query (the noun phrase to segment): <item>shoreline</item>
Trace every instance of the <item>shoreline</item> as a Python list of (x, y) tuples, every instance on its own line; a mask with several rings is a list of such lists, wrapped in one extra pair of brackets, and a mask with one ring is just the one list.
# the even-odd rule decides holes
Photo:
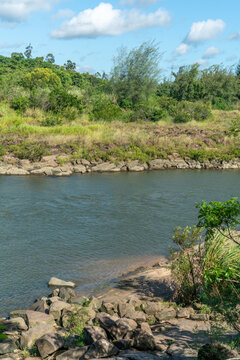
[(62, 165), (59, 164), (56, 156), (53, 155), (49, 156), (45, 156), (40, 162), (31, 162), (28, 160), (22, 160), (12, 157), (6, 157), (5, 161), (0, 161), (0, 175), (16, 175), (20, 176), (33, 175), (52, 176), (56, 177), (69, 176), (74, 174), (97, 173), (109, 173), (132, 172), (140, 172), (158, 170), (183, 169), (190, 169), (197, 170), (212, 169), (221, 170), (240, 169), (240, 159), (233, 160), (228, 162), (215, 160), (201, 162), (196, 160), (191, 160), (179, 158), (174, 159), (157, 159), (142, 163), (137, 160), (129, 162), (112, 162), (94, 161), (90, 162), (86, 160), (78, 160), (70, 162), (67, 162)]

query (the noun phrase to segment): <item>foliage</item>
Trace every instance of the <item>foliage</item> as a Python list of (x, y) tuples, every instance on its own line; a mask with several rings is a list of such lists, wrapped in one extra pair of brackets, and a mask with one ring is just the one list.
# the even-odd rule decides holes
[(32, 71), (32, 72), (27, 74), (23, 80), (23, 85), (27, 88), (31, 89), (38, 88), (42, 88), (46, 87), (53, 88), (60, 88), (61, 86), (61, 81), (59, 77), (50, 69), (46, 68), (37, 68)]
[(26, 141), (15, 145), (10, 145), (9, 147), (9, 151), (11, 151), (17, 158), (22, 159), (27, 159), (31, 161), (40, 161), (44, 155), (47, 155), (47, 148), (45, 144), (37, 143)]
[(82, 110), (81, 100), (78, 97), (73, 95), (62, 88), (57, 88), (53, 90), (52, 90), (49, 95), (49, 99), (48, 110), (49, 110), (56, 113), (65, 109), (69, 107), (75, 107), (80, 113)]
[(11, 101), (11, 107), (15, 110), (19, 110), (17, 111), (24, 112), (30, 105), (30, 103), (29, 98), (21, 96), (19, 96), (15, 98)]
[(197, 102), (194, 103), (185, 101), (182, 101), (177, 103), (173, 117), (175, 123), (185, 123), (192, 120), (201, 121), (205, 120), (211, 116), (211, 110), (208, 104)]
[(225, 202), (213, 201), (208, 204), (203, 200), (201, 204), (197, 204), (196, 207), (199, 208), (198, 222), (198, 226), (206, 228), (206, 235), (207, 239), (213, 235), (216, 229), (221, 233), (225, 232), (224, 233), (225, 236), (232, 240), (237, 244), (240, 243), (235, 239), (239, 237), (233, 235), (232, 230), (236, 228), (240, 223), (240, 203), (237, 198), (233, 198)]
[(138, 47), (127, 52), (126, 48), (120, 49), (118, 56), (114, 58), (114, 66), (111, 79), (113, 86), (113, 90), (116, 95), (118, 103), (120, 106), (124, 105), (127, 101), (129, 105), (134, 106), (147, 99), (155, 91), (159, 75), (159, 67), (158, 62), (160, 56), (158, 46), (151, 42), (145, 42)]
[(27, 59), (30, 59), (32, 56), (32, 50), (33, 48), (31, 44), (29, 44), (26, 48), (24, 54)]
[(5, 326), (2, 324), (0, 324), (0, 342), (5, 340), (9, 338), (8, 337), (6, 334), (2, 333), (5, 329)]
[(67, 70), (76, 70), (76, 63), (71, 61), (72, 60), (66, 60), (68, 61), (64, 64), (64, 68)]
[(0, 156), (6, 155), (5, 154), (5, 149), (0, 143)]

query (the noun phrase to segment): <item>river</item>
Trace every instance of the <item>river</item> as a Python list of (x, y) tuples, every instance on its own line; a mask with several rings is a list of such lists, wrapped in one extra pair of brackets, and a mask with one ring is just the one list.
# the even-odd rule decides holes
[(35, 298), (48, 294), (47, 281), (53, 276), (76, 282), (80, 293), (88, 295), (100, 291), (111, 284), (114, 278), (130, 267), (162, 255), (168, 255), (174, 227), (194, 224), (197, 220), (197, 212), (195, 202), (215, 200), (224, 201), (234, 196), (240, 196), (240, 170), (201, 170), (171, 170), (154, 172), (105, 174), (90, 174), (61, 178), (28, 176), (24, 177), (4, 176), (0, 177), (0, 292), (0, 315), (6, 315), (11, 309), (24, 308), (33, 302)]

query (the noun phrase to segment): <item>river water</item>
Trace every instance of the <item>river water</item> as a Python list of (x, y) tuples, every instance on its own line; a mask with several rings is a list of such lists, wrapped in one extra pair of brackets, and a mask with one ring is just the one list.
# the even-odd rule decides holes
[(76, 282), (80, 293), (88, 295), (102, 290), (112, 282), (119, 274), (134, 265), (162, 255), (168, 255), (174, 227), (194, 224), (197, 220), (197, 212), (195, 202), (215, 200), (224, 201), (231, 197), (240, 195), (240, 171), (194, 170), (171, 170), (154, 172), (107, 174), (88, 174), (63, 178), (41, 177), (16, 177), (0, 176), (0, 315), (5, 315), (10, 309), (25, 308), (36, 298), (48, 294), (47, 281), (53, 276)]

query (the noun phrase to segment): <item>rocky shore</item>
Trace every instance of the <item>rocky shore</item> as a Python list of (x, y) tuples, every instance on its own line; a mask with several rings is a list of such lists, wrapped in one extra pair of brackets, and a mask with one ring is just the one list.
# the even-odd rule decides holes
[[(48, 296), (37, 300), (26, 310), (17, 310), (11, 311), (8, 318), (0, 319), (0, 359), (9, 360), (31, 359), (86, 360), (102, 358), (116, 360), (172, 360), (197, 359), (199, 347), (209, 347), (211, 335), (211, 314), (204, 313), (200, 304), (196, 304), (192, 307), (179, 307), (172, 300), (174, 287), (167, 261), (161, 261), (148, 268), (142, 268), (130, 275), (124, 276), (114, 288), (96, 297), (87, 298), (76, 294), (73, 288), (75, 284), (52, 278), (49, 283), (55, 287)], [(218, 349), (230, 358), (240, 356), (234, 351), (225, 345)], [(234, 337), (236, 333), (231, 329), (227, 329), (221, 339)]]
[(74, 160), (70, 161), (61, 157), (61, 161), (54, 155), (52, 155), (43, 157), (41, 161), (37, 162), (31, 162), (28, 160), (22, 160), (9, 156), (3, 156), (0, 162), (0, 175), (36, 175), (55, 176), (59, 177), (64, 176), (69, 176), (75, 173), (80, 174), (95, 172), (101, 173), (105, 172), (109, 172), (113, 173), (118, 172), (139, 172), (153, 170), (178, 169), (240, 169), (240, 159), (229, 161), (231, 162), (220, 161), (214, 160), (201, 162), (189, 159), (175, 158), (171, 156), (167, 159), (157, 159), (142, 163), (137, 160), (129, 162), (117, 162), (89, 161), (84, 159), (82, 160)]

